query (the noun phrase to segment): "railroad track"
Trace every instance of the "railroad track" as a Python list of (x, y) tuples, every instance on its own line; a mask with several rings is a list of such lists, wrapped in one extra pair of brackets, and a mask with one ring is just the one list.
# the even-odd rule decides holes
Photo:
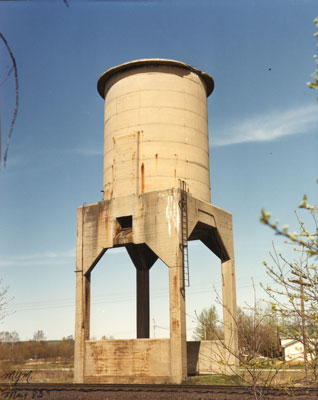
[[(192, 385), (136, 385), (130, 384), (126, 385), (104, 384), (68, 384), (46, 383), (23, 383), (13, 384), (5, 383), (0, 385), (0, 398), (9, 399), (25, 399), (66, 400), (77, 399), (75, 400), (90, 399), (94, 400), (105, 399), (109, 400), (118, 399), (162, 399), (167, 400), (171, 399), (186, 400), (190, 399), (197, 400), (236, 400), (255, 399), (252, 387), (236, 386)], [(287, 388), (282, 390), (272, 389), (268, 389), (265, 393), (267, 399), (284, 399), (311, 400), (318, 399), (318, 388), (310, 388), (303, 387), (299, 388)]]

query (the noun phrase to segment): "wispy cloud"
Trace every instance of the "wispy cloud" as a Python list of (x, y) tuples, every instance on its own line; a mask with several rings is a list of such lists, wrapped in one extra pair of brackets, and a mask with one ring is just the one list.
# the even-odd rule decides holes
[(0, 267), (19, 267), (36, 266), (59, 265), (73, 263), (73, 258), (75, 261), (75, 247), (66, 251), (57, 252), (55, 251), (48, 251), (41, 253), (15, 255), (13, 256), (5, 256), (0, 259)]
[[(73, 248), (65, 251), (48, 251), (30, 254), (9, 255), (0, 257), (0, 267), (17, 267), (46, 266), (71, 265), (75, 265), (75, 260), (76, 250), (77, 249)], [(124, 253), (127, 251), (124, 247), (119, 247), (110, 249), (107, 255), (111, 254)]]
[(304, 134), (311, 131), (318, 126), (318, 105), (315, 104), (305, 105), (306, 106), (281, 111), (277, 111), (263, 115), (255, 116), (249, 119), (238, 121), (234, 121), (223, 129), (219, 130), (214, 138), (213, 146), (222, 146), (240, 143), (254, 142), (273, 141), (285, 136), (299, 134)]

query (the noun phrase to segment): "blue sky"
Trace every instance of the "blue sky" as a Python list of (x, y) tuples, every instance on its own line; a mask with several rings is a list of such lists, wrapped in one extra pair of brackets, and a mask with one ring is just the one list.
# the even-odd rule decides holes
[[(315, 40), (313, 19), (318, 15), (316, 0), (248, 1), (181, 0), (115, 1), (68, 0), (69, 8), (62, 0), (42, 1), (0, 1), (0, 30), (6, 38), (16, 58), (19, 76), (20, 98), (18, 115), (9, 150), (7, 166), (0, 171), (0, 276), (9, 288), (8, 297), (14, 297), (9, 306), (11, 314), (0, 324), (0, 330), (16, 330), (22, 339), (31, 338), (35, 330), (42, 329), (48, 338), (54, 340), (74, 333), (76, 210), (80, 205), (101, 200), (103, 160), (103, 102), (96, 91), (96, 82), (101, 73), (112, 66), (138, 58), (170, 58), (188, 63), (212, 75), (215, 81), (215, 90), (208, 99), (212, 202), (233, 214), (236, 264), (238, 304), (253, 301), (251, 277), (256, 283), (267, 280), (262, 262), (268, 255), (273, 239), (280, 250), (284, 247), (271, 231), (259, 223), (260, 210), (263, 206), (282, 222), (296, 228), (294, 211), (305, 192), (312, 203), (317, 202), (318, 105), (315, 100), (317, 94), (306, 86), (314, 69)], [(135, 337), (135, 270), (126, 253), (117, 250), (105, 255), (94, 271), (92, 278), (92, 336)], [(221, 288), (219, 260), (199, 243), (190, 243), (190, 287), (187, 292), (188, 338), (192, 336), (194, 314), (215, 302), (214, 285), (217, 291)], [(151, 334), (158, 336), (168, 336), (168, 271), (159, 261), (151, 270)], [(14, 81), (12, 76), (0, 88), (1, 129), (4, 149), (14, 107)], [(6, 48), (0, 42), (0, 82), (12, 66)], [(258, 288), (258, 297), (264, 294)]]

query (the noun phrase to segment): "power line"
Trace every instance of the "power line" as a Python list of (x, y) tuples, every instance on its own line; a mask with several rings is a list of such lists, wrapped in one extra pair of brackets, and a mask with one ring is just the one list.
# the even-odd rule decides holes
[[(18, 303), (12, 303), (7, 305), (7, 309), (17, 312), (24, 311), (32, 311), (49, 309), (75, 307), (75, 298), (63, 298), (61, 299), (48, 300)], [(136, 297), (135, 293), (127, 295), (127, 293), (110, 293), (110, 295), (100, 295), (92, 296), (91, 304), (95, 305), (113, 303), (118, 303), (130, 301), (134, 301)], [(214, 294), (213, 288), (199, 287), (193, 287), (187, 290), (187, 296), (190, 296), (198, 294), (209, 293)], [(150, 299), (157, 299), (165, 297), (169, 298), (169, 291), (161, 289), (153, 294)], [(250, 284), (246, 283), (242, 285), (237, 285), (237, 289), (250, 287)], [(221, 289), (221, 284), (213, 286), (217, 289)]]

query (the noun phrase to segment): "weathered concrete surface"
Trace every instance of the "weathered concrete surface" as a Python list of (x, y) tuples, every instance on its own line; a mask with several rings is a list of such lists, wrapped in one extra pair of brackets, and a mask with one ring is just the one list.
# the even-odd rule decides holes
[(104, 201), (130, 194), (139, 194), (166, 189), (178, 186), (178, 178), (186, 181), (190, 193), (201, 200), (210, 201), (210, 182), (207, 111), (207, 93), (206, 83), (200, 74), (190, 70), (185, 64), (176, 62), (167, 65), (151, 63), (147, 65), (133, 65), (129, 68), (118, 69), (117, 73), (110, 74), (107, 81), (103, 75), (104, 87), (101, 91), (105, 100), (104, 176)]
[(170, 381), (170, 339), (134, 339), (130, 340), (85, 341), (85, 382), (114, 383), (164, 383)]
[[(77, 284), (76, 323), (75, 382), (86, 381), (84, 366), (86, 358), (85, 342), (89, 337), (89, 318), (90, 274), (100, 257), (109, 248), (120, 245), (128, 247), (135, 264), (145, 268), (149, 268), (158, 256), (169, 266), (170, 318), (170, 369), (165, 376), (170, 376), (170, 382), (180, 383), (187, 375), (187, 360), (184, 292), (182, 288), (183, 280), (183, 271), (180, 244), (180, 210), (179, 205), (180, 189), (171, 189), (164, 191), (147, 193), (139, 196), (132, 195), (81, 207), (78, 210)], [(225, 332), (225, 343), (229, 350), (225, 358), (232, 366), (226, 373), (233, 373), (236, 363), (233, 353), (237, 347), (237, 339), (233, 317), (235, 313), (235, 281), (231, 215), (223, 210), (208, 203), (194, 198), (188, 193), (189, 240), (201, 240), (222, 260), (222, 276)], [(149, 310), (144, 309), (137, 320), (137, 337), (148, 333)], [(131, 214), (132, 227), (128, 235), (120, 236), (121, 232), (118, 228), (118, 219)], [(145, 259), (143, 263), (135, 261), (145, 251)], [(144, 289), (136, 297), (148, 296), (148, 291)], [(122, 371), (118, 369), (118, 375), (122, 377)], [(140, 378), (140, 383), (145, 381)]]
[(223, 341), (214, 340), (212, 341), (191, 341), (187, 342), (187, 353), (188, 371), (188, 375), (196, 375), (201, 374), (205, 375), (212, 374), (225, 374), (229, 373), (229, 366), (225, 364), (226, 357), (226, 353)]

